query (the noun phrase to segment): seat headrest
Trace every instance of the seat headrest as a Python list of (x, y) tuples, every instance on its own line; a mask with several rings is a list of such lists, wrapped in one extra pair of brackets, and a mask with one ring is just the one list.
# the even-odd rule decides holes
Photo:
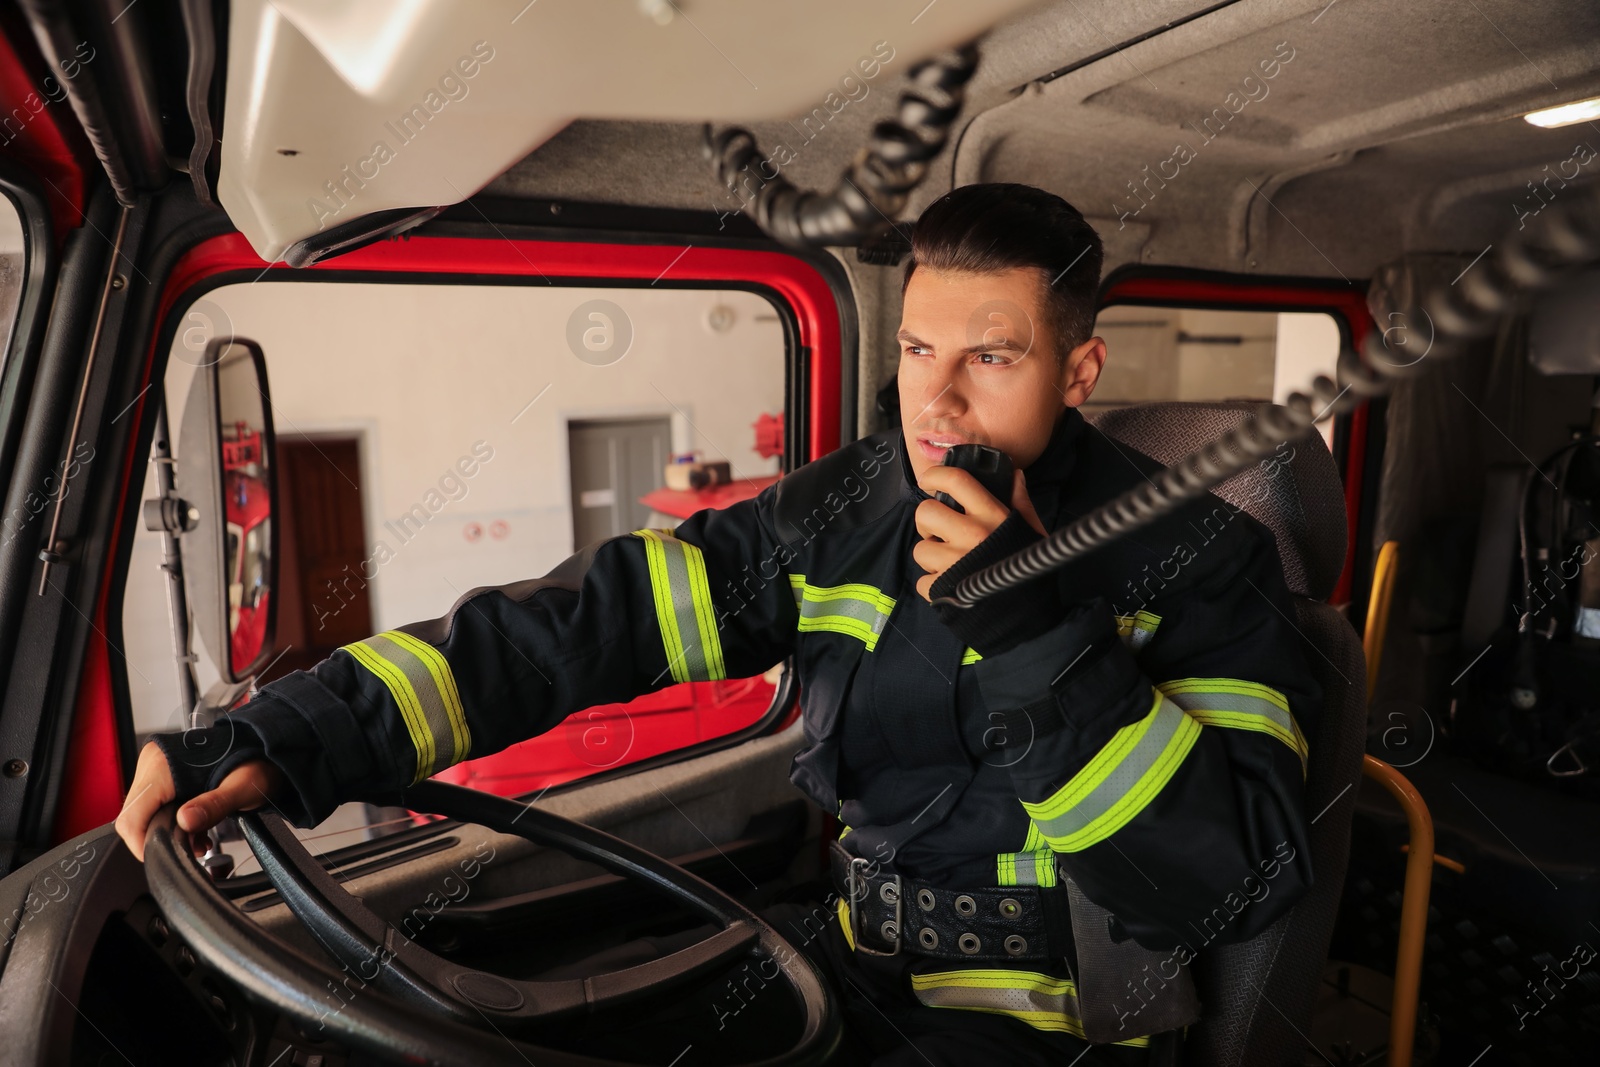
[[(1211, 490), (1217, 497), (1246, 512), (1274, 533), (1290, 591), (1320, 601), (1330, 596), (1344, 565), (1348, 535), (1343, 486), (1335, 462), (1320, 434), (1313, 430), (1291, 444), (1292, 457), (1256, 465)], [(1105, 411), (1088, 420), (1100, 431), (1163, 464), (1171, 465), (1235, 428), (1253, 424), (1258, 403), (1243, 401), (1209, 402), (1168, 401)]]

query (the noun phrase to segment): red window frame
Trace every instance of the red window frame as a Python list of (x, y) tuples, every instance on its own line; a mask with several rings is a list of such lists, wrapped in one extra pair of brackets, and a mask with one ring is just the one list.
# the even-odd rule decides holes
[[(1100, 296), (1100, 308), (1117, 303), (1137, 303), (1228, 310), (1324, 311), (1336, 316), (1347, 339), (1358, 343), (1374, 325), (1362, 288), (1295, 279), (1278, 282), (1207, 274), (1147, 273), (1142, 270), (1136, 273), (1118, 273), (1107, 279)], [(1361, 402), (1350, 415), (1345, 454), (1336, 457), (1344, 472), (1345, 500), (1349, 533), (1344, 564), (1329, 603), (1342, 604), (1351, 601), (1364, 487), (1369, 405)]]
[[(820, 457), (841, 445), (841, 325), (833, 289), (817, 269), (796, 256), (777, 251), (660, 243), (614, 243), (418, 236), (376, 244), (300, 269), (263, 262), (240, 233), (231, 233), (202, 241), (181, 257), (163, 283), (154, 332), (146, 352), (143, 381), (151, 382), (162, 338), (171, 338), (174, 311), (188, 305), (190, 292), (221, 275), (253, 271), (258, 278), (289, 271), (299, 278), (320, 273), (378, 273), (644, 281), (657, 281), (670, 271), (673, 282), (744, 282), (762, 286), (789, 306), (798, 328), (797, 344), (808, 350), (808, 460)], [(104, 578), (93, 616), (93, 634), (85, 655), (53, 837), (59, 842), (116, 818), (131, 770), (121, 765), (106, 611), (120, 545), (113, 545), (106, 555)], [(136, 477), (134, 448), (123, 458), (120, 497), (114, 514), (127, 514), (127, 494), (141, 492), (143, 478)], [(151, 398), (147, 389), (135, 404), (135, 416), (143, 426)], [(131, 535), (131, 528), (114, 532), (117, 541)]]

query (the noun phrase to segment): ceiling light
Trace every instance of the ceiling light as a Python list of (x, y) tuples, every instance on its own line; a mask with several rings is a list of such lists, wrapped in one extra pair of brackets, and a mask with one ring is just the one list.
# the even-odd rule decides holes
[(1600, 96), (1586, 99), (1528, 113), (1523, 116), (1530, 124), (1545, 128), (1556, 128), (1600, 118)]

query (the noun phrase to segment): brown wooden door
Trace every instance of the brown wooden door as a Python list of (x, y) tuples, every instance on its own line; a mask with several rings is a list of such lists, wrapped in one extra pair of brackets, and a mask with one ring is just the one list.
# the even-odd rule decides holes
[(374, 572), (368, 557), (364, 524), (359, 439), (281, 436), (277, 440), (281, 572), (278, 579), (281, 596), (276, 645), (283, 655), (262, 678), (263, 682), (318, 663), (341, 646), (371, 636), (372, 622), (368, 584)]

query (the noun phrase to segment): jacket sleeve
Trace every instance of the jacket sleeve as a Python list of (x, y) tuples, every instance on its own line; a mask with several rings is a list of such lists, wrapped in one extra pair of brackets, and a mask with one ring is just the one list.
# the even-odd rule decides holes
[(1259, 530), (1228, 545), (1208, 574), (1160, 606), (1165, 617), (1144, 613), (1122, 627), (1148, 639), (1137, 658), (1103, 597), (1078, 606), (1054, 630), (976, 665), (987, 707), (1008, 710), (1007, 756), (1020, 801), (1061, 868), (1091, 900), (1111, 911), (1136, 942), (1155, 949), (1248, 939), (1284, 913), (1310, 886), (1312, 878), (1304, 798), (1307, 746), (1320, 706), (1321, 690), (1306, 663), (1271, 534)]
[(255, 697), (208, 729), (155, 736), (171, 764), (181, 800), (216, 785), (229, 770), (248, 759), (266, 757), (282, 769), (288, 784), (276, 804), (298, 826), (314, 825), (347, 799), (383, 799), (464, 759), (486, 755), (553, 728), (569, 715), (595, 705), (622, 702), (675, 683), (751, 676), (768, 669), (791, 652), (797, 628), (793, 595), (782, 568), (790, 556), (772, 527), (773, 486), (754, 498), (722, 510), (702, 510), (670, 532), (648, 528), (598, 542), (568, 558), (542, 578), (468, 591), (441, 618), (407, 624), (343, 647), (317, 665), (263, 686)]

